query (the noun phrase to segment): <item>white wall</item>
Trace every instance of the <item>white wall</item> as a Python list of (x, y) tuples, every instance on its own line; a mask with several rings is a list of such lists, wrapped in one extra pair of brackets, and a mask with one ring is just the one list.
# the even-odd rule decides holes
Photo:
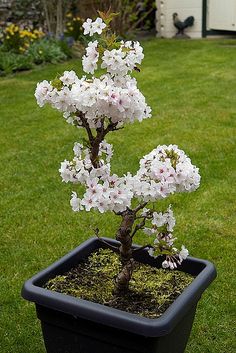
[(208, 19), (207, 23), (209, 29), (223, 30), (236, 31), (236, 0), (208, 0)]
[(195, 20), (194, 25), (186, 29), (185, 32), (187, 34), (192, 38), (202, 38), (202, 0), (156, 0), (157, 6), (157, 36), (165, 38), (172, 38), (176, 33), (176, 29), (173, 24), (173, 20), (172, 15), (176, 11), (178, 14), (181, 21), (185, 20), (189, 16), (194, 16)]

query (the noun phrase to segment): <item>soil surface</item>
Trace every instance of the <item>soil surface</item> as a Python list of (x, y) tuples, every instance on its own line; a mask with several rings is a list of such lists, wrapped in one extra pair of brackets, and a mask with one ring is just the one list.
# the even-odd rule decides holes
[(44, 287), (48, 289), (115, 308), (149, 318), (156, 318), (161, 316), (164, 312), (182, 292), (194, 279), (191, 275), (176, 270), (160, 269), (156, 268), (136, 262), (128, 293), (122, 297), (113, 296), (114, 280), (121, 269), (118, 255), (107, 249), (99, 249), (90, 255), (88, 259), (66, 273), (49, 280)]

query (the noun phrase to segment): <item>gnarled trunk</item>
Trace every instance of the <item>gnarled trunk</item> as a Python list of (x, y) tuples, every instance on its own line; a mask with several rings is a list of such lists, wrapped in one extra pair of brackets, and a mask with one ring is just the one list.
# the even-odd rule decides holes
[(132, 257), (132, 239), (131, 235), (132, 229), (135, 219), (135, 212), (129, 209), (128, 209), (122, 213), (122, 221), (116, 235), (116, 240), (118, 240), (121, 244), (119, 248), (120, 253), (120, 257), (122, 265), (122, 270), (117, 276), (115, 282), (115, 286), (114, 293), (117, 295), (121, 295), (128, 291), (129, 282), (131, 278), (133, 270), (134, 261)]

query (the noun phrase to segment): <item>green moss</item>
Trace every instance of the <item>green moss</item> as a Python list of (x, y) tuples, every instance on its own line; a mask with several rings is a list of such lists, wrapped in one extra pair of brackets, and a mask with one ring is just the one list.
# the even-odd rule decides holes
[(76, 297), (84, 299), (151, 318), (159, 317), (186, 287), (192, 282), (193, 277), (180, 271), (174, 271), (159, 269), (139, 263), (135, 264), (132, 280), (130, 282), (130, 288), (128, 293), (123, 297), (115, 297), (112, 293), (114, 286), (114, 279), (121, 269), (118, 255), (107, 249), (100, 249), (90, 255), (87, 261), (80, 264), (63, 275), (58, 276), (48, 281), (45, 287), (48, 289)]

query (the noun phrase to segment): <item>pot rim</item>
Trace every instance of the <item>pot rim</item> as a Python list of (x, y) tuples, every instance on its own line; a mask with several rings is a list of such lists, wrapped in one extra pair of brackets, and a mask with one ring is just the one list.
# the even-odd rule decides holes
[[(22, 290), (22, 297), (37, 304), (72, 315), (72, 316), (81, 318), (144, 336), (149, 337), (154, 337), (163, 336), (171, 332), (176, 325), (187, 313), (189, 309), (196, 305), (205, 289), (209, 286), (216, 276), (216, 270), (214, 265), (210, 261), (189, 257), (183, 261), (184, 265), (184, 269), (180, 266), (177, 270), (183, 270), (189, 267), (197, 267), (201, 269), (193, 281), (176, 299), (160, 317), (153, 319), (143, 317), (100, 304), (49, 290), (41, 287), (47, 280), (62, 272), (60, 272), (67, 263), (79, 257), (77, 256), (84, 252), (88, 254), (98, 248), (102, 247), (102, 244), (97, 237), (92, 237), (81, 244), (73, 250), (51, 265), (38, 273), (24, 283)], [(108, 238), (101, 238), (113, 245), (119, 245), (118, 241)], [(145, 256), (150, 258), (145, 250)], [(138, 244), (133, 247), (138, 248)]]

